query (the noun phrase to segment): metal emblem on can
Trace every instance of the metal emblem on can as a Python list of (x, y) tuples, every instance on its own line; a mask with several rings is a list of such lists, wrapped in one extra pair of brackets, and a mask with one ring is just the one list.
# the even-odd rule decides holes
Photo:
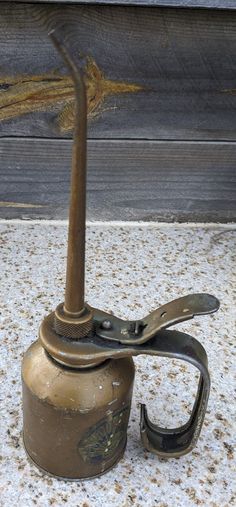
[(128, 405), (122, 409), (112, 413), (98, 422), (84, 434), (78, 445), (78, 450), (84, 461), (91, 464), (97, 463), (105, 459), (109, 459), (114, 456), (116, 449), (125, 444), (128, 420), (130, 411)]

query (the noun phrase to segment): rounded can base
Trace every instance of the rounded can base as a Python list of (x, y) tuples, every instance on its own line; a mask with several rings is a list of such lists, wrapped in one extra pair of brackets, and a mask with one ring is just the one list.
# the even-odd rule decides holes
[(45, 475), (55, 478), (62, 481), (76, 482), (91, 480), (99, 477), (102, 476), (110, 471), (117, 466), (117, 465), (122, 458), (125, 452), (127, 443), (127, 438), (125, 444), (121, 452), (114, 463), (110, 466), (103, 470), (101, 473), (94, 475), (82, 477), (75, 477), (75, 478), (60, 476), (54, 474), (44, 469), (39, 465), (37, 463), (29, 454), (25, 445), (24, 439), (24, 435), (22, 433), (23, 444), (26, 455), (28, 460), (30, 464), (34, 465), (37, 469)]

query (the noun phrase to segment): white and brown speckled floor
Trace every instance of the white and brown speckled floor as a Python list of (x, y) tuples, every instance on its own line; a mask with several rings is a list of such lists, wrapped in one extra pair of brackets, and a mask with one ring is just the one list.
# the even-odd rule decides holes
[(221, 300), (221, 309), (216, 315), (198, 318), (177, 327), (193, 335), (203, 343), (208, 353), (212, 383), (211, 394), (206, 419), (198, 445), (192, 453), (177, 460), (163, 461), (143, 450), (139, 436), (139, 402), (146, 400), (151, 417), (160, 423), (174, 426), (187, 419), (196, 386), (195, 370), (179, 362), (141, 357), (136, 360), (136, 382), (129, 428), (127, 450), (119, 465), (101, 478), (87, 482), (69, 483), (44, 476), (27, 461), (22, 445), (21, 434), (22, 424), (20, 366), (23, 353), (36, 337), (40, 321), (63, 297), (67, 229), (65, 224), (1, 223), (0, 230), (1, 301), (0, 306), (1, 337), (0, 348), (1, 400), (0, 505), (24, 507), (38, 506), (113, 507), (189, 507), (197, 505), (216, 507), (236, 506), (234, 445), (235, 441), (235, 366), (233, 360), (235, 334), (236, 226), (144, 225), (89, 225), (87, 232), (87, 299), (90, 304), (116, 313), (125, 318), (140, 318), (159, 305), (190, 292), (211, 292)]

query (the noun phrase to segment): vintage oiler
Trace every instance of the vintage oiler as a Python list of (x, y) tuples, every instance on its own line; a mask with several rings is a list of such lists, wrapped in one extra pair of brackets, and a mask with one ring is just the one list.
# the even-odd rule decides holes
[(145, 405), (141, 405), (141, 419), (140, 423), (141, 437), (144, 447), (162, 457), (177, 457), (191, 451), (198, 439), (207, 406), (210, 385), (206, 352), (198, 341), (183, 332), (165, 330), (174, 324), (190, 319), (196, 315), (202, 315), (215, 312), (219, 306), (218, 300), (209, 294), (192, 294), (168, 303), (141, 320), (125, 321), (88, 305), (84, 301), (86, 165), (87, 110), (86, 91), (83, 75), (83, 62), (76, 64), (56, 35), (52, 32), (51, 37), (64, 59), (71, 73), (74, 82), (76, 97), (76, 113), (72, 162), (71, 191), (65, 300), (49, 315), (42, 322), (39, 333), (39, 339), (31, 345), (24, 356), (22, 368), (23, 396), (23, 417), (24, 421), (23, 436), (25, 448), (29, 457), (42, 470), (55, 476), (72, 480), (90, 478), (106, 472), (119, 461), (125, 451), (135, 369), (132, 357), (142, 354), (155, 355), (181, 359), (193, 364), (200, 372), (198, 391), (190, 419), (184, 426), (165, 430), (149, 421)]

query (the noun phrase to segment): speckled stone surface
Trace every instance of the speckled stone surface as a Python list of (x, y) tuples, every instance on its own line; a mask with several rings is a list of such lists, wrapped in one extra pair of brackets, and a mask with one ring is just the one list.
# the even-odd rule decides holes
[(155, 225), (134, 226), (90, 225), (87, 232), (87, 299), (90, 304), (115, 313), (123, 318), (140, 318), (163, 303), (190, 292), (211, 292), (221, 300), (221, 310), (216, 314), (195, 319), (176, 327), (193, 335), (203, 343), (208, 353), (212, 383), (211, 395), (205, 422), (198, 444), (192, 453), (179, 459), (162, 460), (143, 449), (139, 438), (139, 402), (146, 401), (151, 417), (163, 425), (178, 425), (187, 419), (195, 391), (197, 376), (194, 369), (181, 362), (140, 357), (136, 361), (136, 379), (126, 453), (118, 466), (104, 476), (95, 480), (72, 483), (61, 481), (45, 476), (27, 461), (22, 445), (21, 433), (22, 425), (20, 368), (23, 353), (36, 337), (41, 320), (63, 297), (67, 229), (65, 224), (0, 223), (1, 300), (0, 311), (1, 333), (1, 413), (1, 453), (0, 506), (30, 506), (127, 507), (133, 506), (188, 507), (199, 505), (217, 507), (236, 506), (234, 445), (235, 441), (235, 371), (233, 351), (235, 343), (235, 331), (236, 229), (232, 226), (211, 226), (207, 227)]

